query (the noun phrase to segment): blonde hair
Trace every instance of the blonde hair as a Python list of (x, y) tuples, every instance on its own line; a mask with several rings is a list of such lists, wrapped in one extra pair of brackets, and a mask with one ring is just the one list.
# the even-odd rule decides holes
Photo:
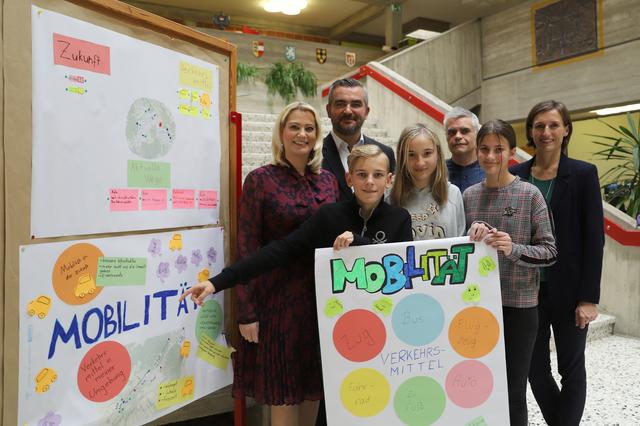
[(357, 161), (362, 159), (366, 160), (367, 159), (376, 157), (382, 154), (385, 157), (387, 165), (387, 172), (389, 172), (390, 165), (389, 160), (387, 156), (380, 147), (374, 144), (365, 144), (361, 145), (358, 145), (353, 148), (352, 149), (347, 159), (349, 173), (353, 172)]
[(397, 161), (396, 174), (390, 196), (392, 204), (402, 206), (406, 201), (408, 193), (414, 188), (414, 180), (407, 164), (409, 148), (409, 143), (417, 137), (421, 135), (432, 141), (436, 150), (437, 159), (436, 162), (436, 169), (432, 177), (431, 191), (434, 199), (441, 207), (448, 201), (448, 173), (441, 144), (437, 135), (423, 124), (419, 123), (406, 127), (401, 133), (397, 147), (396, 155)]
[(273, 130), (271, 147), (272, 149), (272, 164), (281, 166), (292, 167), (286, 158), (282, 137), (282, 133), (285, 127), (290, 114), (294, 111), (310, 112), (314, 118), (314, 123), (316, 130), (316, 134), (315, 145), (308, 158), (307, 165), (312, 173), (319, 174), (321, 169), (322, 161), (322, 143), (320, 143), (321, 135), (321, 130), (320, 123), (317, 112), (311, 105), (301, 102), (293, 102), (285, 107), (279, 115), (274, 126)]

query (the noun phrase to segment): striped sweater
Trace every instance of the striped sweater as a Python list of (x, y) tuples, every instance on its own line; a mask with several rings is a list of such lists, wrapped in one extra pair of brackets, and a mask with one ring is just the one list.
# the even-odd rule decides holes
[(467, 228), (475, 221), (483, 221), (500, 231), (507, 232), (512, 239), (513, 247), (511, 254), (506, 257), (502, 252), (498, 253), (499, 261), (502, 301), (503, 306), (519, 308), (537, 307), (539, 286), (539, 267), (552, 265), (556, 261), (557, 253), (552, 224), (544, 198), (536, 187), (516, 177), (514, 181), (502, 188), (488, 188), (483, 181), (468, 188), (463, 194)]

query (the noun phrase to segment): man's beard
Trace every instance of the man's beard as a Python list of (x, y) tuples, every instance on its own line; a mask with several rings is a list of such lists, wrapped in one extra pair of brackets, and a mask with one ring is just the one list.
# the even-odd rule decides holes
[(357, 117), (349, 117), (356, 123), (350, 127), (346, 127), (341, 125), (341, 120), (348, 117), (341, 117), (341, 119), (332, 122), (333, 127), (337, 133), (345, 135), (353, 135), (358, 133), (361, 129), (363, 122), (360, 122)]

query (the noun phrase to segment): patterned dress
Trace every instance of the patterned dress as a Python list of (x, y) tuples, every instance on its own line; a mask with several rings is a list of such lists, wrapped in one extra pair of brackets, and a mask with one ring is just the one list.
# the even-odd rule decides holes
[[(246, 324), (259, 320), (259, 344), (250, 343), (242, 338), (235, 354), (233, 394), (237, 396), (243, 393), (254, 398), (258, 403), (270, 405), (298, 404), (305, 400), (320, 400), (323, 396), (314, 282), (313, 256), (307, 256), (283, 268), (278, 268), (236, 289), (238, 304), (238, 322)], [(293, 168), (273, 165), (267, 165), (252, 171), (245, 180), (239, 211), (238, 236), (238, 251), (240, 257), (244, 257), (273, 240), (279, 239), (287, 235), (318, 210), (320, 205), (335, 202), (338, 197), (338, 187), (335, 177), (323, 169), (319, 175), (308, 172), (302, 177)]]

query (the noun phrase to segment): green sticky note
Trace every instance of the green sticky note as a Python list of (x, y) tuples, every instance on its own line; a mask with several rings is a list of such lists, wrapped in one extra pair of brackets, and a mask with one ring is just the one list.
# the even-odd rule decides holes
[(115, 286), (138, 285), (145, 285), (146, 281), (147, 258), (119, 257), (99, 257), (98, 262), (96, 282), (98, 286)]
[(128, 187), (147, 188), (170, 188), (170, 163), (133, 160), (128, 160)]
[(481, 258), (479, 262), (479, 274), (484, 277), (487, 277), (489, 273), (490, 272), (496, 269), (496, 264), (493, 258), (489, 256), (484, 256), (486, 257)]
[(197, 356), (215, 367), (223, 370), (227, 369), (231, 354), (235, 350), (233, 349), (218, 343), (207, 335), (203, 334), (200, 339), (197, 354)]
[(344, 310), (342, 303), (338, 298), (332, 297), (326, 301), (324, 309), (324, 313), (327, 317), (331, 318), (341, 314)]
[(466, 303), (479, 303), (481, 294), (479, 286), (475, 284), (468, 284), (462, 294), (462, 300)]
[(480, 416), (466, 423), (465, 426), (488, 426), (488, 425), (485, 420), (484, 417)]
[(383, 296), (379, 299), (373, 302), (373, 309), (378, 312), (382, 313), (384, 316), (388, 316), (391, 313), (393, 305), (393, 302), (391, 298)]

